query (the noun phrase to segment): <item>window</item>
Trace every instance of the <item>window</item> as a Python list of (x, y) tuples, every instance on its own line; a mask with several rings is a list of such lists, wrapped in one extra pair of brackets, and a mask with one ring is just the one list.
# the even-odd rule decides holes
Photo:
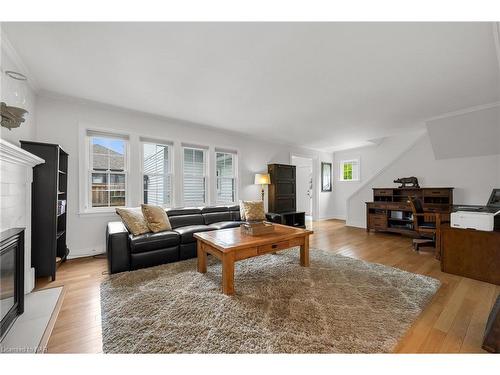
[(359, 159), (354, 159), (356, 160), (348, 160), (342, 161), (340, 162), (339, 179), (341, 181), (359, 181), (360, 177), (360, 166)]
[(183, 147), (183, 200), (184, 206), (197, 206), (206, 204), (207, 200), (206, 177), (206, 150), (204, 149), (187, 147)]
[(172, 196), (172, 184), (173, 180), (172, 173), (172, 157), (171, 146), (163, 144), (144, 142), (143, 145), (143, 203), (164, 206), (171, 206), (173, 201)]
[(124, 137), (114, 136), (88, 132), (89, 156), (88, 172), (89, 178), (89, 201), (88, 208), (99, 208), (125, 206), (127, 202), (127, 154), (128, 140)]
[(216, 151), (215, 155), (216, 155), (216, 204), (223, 204), (234, 203), (236, 200), (236, 154), (233, 152), (228, 152)]

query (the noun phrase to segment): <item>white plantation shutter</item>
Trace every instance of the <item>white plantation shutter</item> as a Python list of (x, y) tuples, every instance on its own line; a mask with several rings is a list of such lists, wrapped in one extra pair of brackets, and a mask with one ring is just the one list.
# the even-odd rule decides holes
[(206, 167), (206, 154), (204, 149), (193, 148), (189, 147), (183, 147), (183, 198), (184, 206), (197, 206), (206, 204), (206, 179), (205, 175)]
[(171, 206), (172, 202), (172, 189), (171, 156), (171, 149), (169, 145), (163, 144), (143, 142), (143, 199), (144, 203), (163, 206)]
[(216, 152), (216, 202), (218, 204), (223, 204), (234, 203), (236, 200), (236, 180), (235, 175), (236, 165), (236, 154), (232, 152)]

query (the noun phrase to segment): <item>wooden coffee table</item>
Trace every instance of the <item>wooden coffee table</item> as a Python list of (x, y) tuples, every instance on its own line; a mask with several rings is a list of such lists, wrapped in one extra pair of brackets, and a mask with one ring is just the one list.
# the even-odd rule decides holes
[(314, 231), (275, 224), (275, 232), (268, 234), (253, 236), (242, 233), (240, 228), (235, 228), (196, 233), (194, 235), (197, 241), (198, 272), (202, 273), (206, 273), (207, 269), (207, 252), (222, 261), (222, 289), (223, 293), (229, 295), (234, 294), (234, 263), (237, 261), (279, 251), (293, 247), (300, 246), (300, 265), (305, 267), (309, 266), (309, 237)]

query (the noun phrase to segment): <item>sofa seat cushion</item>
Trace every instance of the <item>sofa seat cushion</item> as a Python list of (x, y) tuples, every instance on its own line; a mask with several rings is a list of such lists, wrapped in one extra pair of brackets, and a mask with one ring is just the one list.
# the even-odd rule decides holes
[(239, 227), (242, 222), (243, 221), (222, 221), (220, 222), (216, 222), (209, 225), (215, 229), (221, 229), (234, 228)]
[(215, 228), (205, 225), (188, 225), (190, 226), (186, 226), (175, 228), (174, 231), (175, 231), (180, 235), (181, 239), (181, 243), (184, 244), (195, 242), (196, 240), (193, 236), (194, 233), (214, 230)]
[(173, 231), (162, 231), (164, 232), (152, 233), (148, 233), (136, 236), (130, 235), (130, 249), (131, 253), (139, 253), (172, 247), (178, 245), (180, 242), (180, 236), (177, 232)]

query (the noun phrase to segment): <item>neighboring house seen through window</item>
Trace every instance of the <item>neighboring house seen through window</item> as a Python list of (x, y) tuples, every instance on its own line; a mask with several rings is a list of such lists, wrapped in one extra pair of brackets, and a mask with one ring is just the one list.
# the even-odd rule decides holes
[(88, 133), (90, 149), (89, 156), (89, 204), (90, 208), (96, 208), (126, 206), (127, 154), (127, 139), (110, 137), (98, 134)]

